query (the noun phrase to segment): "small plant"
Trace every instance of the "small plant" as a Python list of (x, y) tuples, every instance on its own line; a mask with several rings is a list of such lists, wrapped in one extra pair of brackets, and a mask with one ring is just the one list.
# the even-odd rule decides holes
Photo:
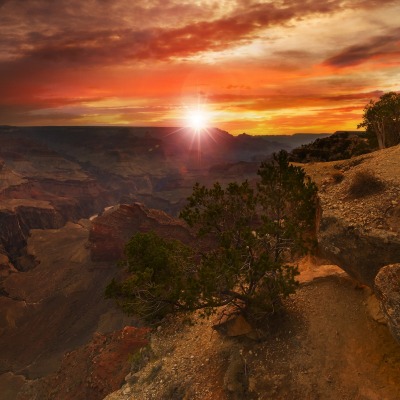
[(182, 384), (178, 384), (174, 382), (171, 382), (167, 387), (164, 392), (163, 397), (164, 399), (175, 400), (183, 400), (188, 398), (187, 388), (185, 388)]
[(372, 171), (368, 170), (364, 170), (356, 172), (350, 185), (348, 191), (349, 196), (353, 198), (359, 198), (364, 197), (382, 192), (385, 188), (385, 184), (378, 178), (375, 175)]
[(332, 175), (333, 182), (337, 184), (342, 182), (344, 180), (344, 176), (343, 172), (339, 171), (338, 172), (334, 172)]
[(145, 380), (147, 382), (152, 382), (155, 380), (162, 369), (162, 365), (161, 361), (152, 366), (152, 367), (150, 371)]
[(131, 365), (131, 373), (135, 373), (141, 370), (154, 356), (153, 350), (151, 349), (150, 345), (147, 345), (129, 356), (129, 360)]

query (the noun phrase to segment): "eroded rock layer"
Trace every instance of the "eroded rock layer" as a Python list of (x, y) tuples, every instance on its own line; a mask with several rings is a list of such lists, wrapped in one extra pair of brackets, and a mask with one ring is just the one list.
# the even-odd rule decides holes
[(138, 203), (130, 204), (125, 204), (119, 205), (107, 210), (101, 215), (93, 220), (89, 238), (91, 249), (91, 257), (93, 261), (116, 261), (122, 258), (124, 246), (133, 234), (137, 232), (147, 232), (152, 231), (166, 238), (175, 238), (185, 243), (189, 243), (194, 240), (188, 228), (183, 222), (173, 218), (161, 211), (153, 209), (149, 209)]

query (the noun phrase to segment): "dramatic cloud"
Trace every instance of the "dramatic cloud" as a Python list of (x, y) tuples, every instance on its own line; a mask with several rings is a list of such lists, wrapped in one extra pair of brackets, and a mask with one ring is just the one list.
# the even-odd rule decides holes
[(356, 127), (364, 104), (387, 90), (399, 90), (398, 80), (400, 53), (399, 2), (394, 0), (280, 0), (86, 0), (0, 0), (0, 123), (25, 124), (137, 124), (181, 123), (183, 111), (200, 99), (207, 103), (215, 125), (237, 132), (259, 133), (331, 130)]
[(398, 60), (400, 56), (400, 29), (396, 29), (388, 34), (369, 38), (369, 40), (356, 45), (351, 46), (344, 49), (341, 52), (326, 60), (325, 64), (337, 67), (345, 67), (357, 65), (370, 60), (384, 59), (388, 57)]

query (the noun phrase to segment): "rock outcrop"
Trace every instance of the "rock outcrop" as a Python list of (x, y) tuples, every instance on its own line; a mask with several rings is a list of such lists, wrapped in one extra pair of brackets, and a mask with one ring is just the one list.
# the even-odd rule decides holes
[[(21, 250), (25, 245), (29, 229), (58, 228), (68, 221), (76, 222), (82, 218), (87, 218), (102, 211), (105, 207), (120, 203), (137, 201), (144, 202), (150, 207), (159, 208), (174, 215), (178, 213), (183, 201), (190, 195), (194, 182), (215, 181), (215, 176), (209, 177), (209, 170), (212, 165), (230, 163), (236, 175), (225, 179), (237, 179), (255, 175), (256, 168), (247, 169), (246, 165), (255, 156), (264, 157), (285, 146), (274, 142), (267, 137), (262, 139), (246, 135), (239, 139), (217, 129), (210, 129), (210, 135), (202, 138), (201, 148), (194, 150), (192, 133), (171, 128), (71, 127), (0, 127), (0, 241), (4, 246), (8, 256), (18, 269), (24, 269), (17, 259)], [(19, 201), (19, 206), (12, 205), (13, 212), (2, 206), (13, 201)], [(233, 167), (239, 161), (246, 161), (238, 170)], [(312, 137), (304, 137), (302, 141), (308, 142)], [(290, 147), (288, 139), (286, 144)]]
[(0, 245), (0, 278), (2, 278), (16, 271), (15, 267), (14, 267), (9, 258), (6, 251), (2, 245)]
[(375, 291), (380, 303), (381, 309), (391, 332), (395, 339), (400, 343), (400, 263), (395, 263), (397, 264), (388, 265), (380, 269), (380, 270), (375, 279)]
[(58, 212), (46, 201), (20, 200), (19, 199), (2, 201), (0, 205), (0, 244), (4, 249), (8, 258), (11, 258), (15, 267), (21, 270), (25, 269), (23, 263), (20, 262), (21, 250), (26, 244), (30, 229), (44, 229), (59, 228), (64, 225), (66, 221), (62, 215)]
[[(126, 374), (126, 370), (119, 365), (126, 361), (119, 359), (103, 362), (101, 357), (94, 357), (98, 353), (112, 357), (107, 339), (95, 333), (105, 334), (128, 325), (136, 326), (141, 324), (136, 318), (125, 316), (116, 308), (113, 301), (104, 299), (104, 289), (117, 272), (115, 260), (120, 258), (125, 243), (135, 232), (152, 230), (163, 236), (179, 239), (187, 243), (194, 239), (184, 224), (161, 211), (148, 209), (139, 203), (112, 207), (93, 221), (81, 220), (77, 223), (69, 222), (60, 229), (32, 229), (27, 240), (26, 255), (35, 260), (35, 267), (24, 272), (5, 271), (0, 298), (0, 374), (13, 373), (0, 378), (0, 394), (2, 390), (1, 381), (5, 384), (25, 379), (24, 390), (29, 386), (34, 392), (28, 390), (26, 399), (35, 398), (32, 393), (39, 393), (39, 399), (99, 399), (109, 391), (116, 389), (121, 382), (122, 378), (112, 370), (111, 364)], [(91, 363), (81, 361), (83, 370), (73, 361), (74, 357), (86, 360), (79, 352), (67, 355), (61, 363), (63, 355), (88, 342), (94, 333), (96, 346), (89, 345), (84, 352), (93, 351)], [(78, 386), (74, 380), (79, 381), (74, 368), (79, 371), (84, 386)], [(127, 356), (130, 350), (124, 346), (117, 357)], [(65, 389), (69, 388), (70, 392), (54, 392), (58, 386)], [(6, 266), (8, 258), (3, 254), (0, 260)], [(126, 328), (124, 335), (129, 331), (135, 328)], [(31, 383), (39, 378), (39, 383)], [(100, 350), (104, 344), (105, 351)]]
[(161, 236), (167, 238), (174, 238), (186, 243), (191, 243), (194, 239), (188, 228), (183, 222), (171, 217), (162, 211), (153, 209), (148, 209), (143, 205), (139, 203), (132, 204), (122, 204), (108, 209), (104, 213), (93, 220), (89, 238), (92, 261), (103, 261), (112, 262), (120, 260), (123, 256), (124, 246), (134, 233), (154, 231)]
[(95, 333), (93, 337), (89, 343), (65, 355), (57, 372), (39, 380), (34, 381), (19, 394), (18, 400), (29, 400), (33, 399), (50, 400), (101, 400), (109, 393), (119, 388), (125, 377), (131, 369), (129, 355), (134, 355), (139, 349), (147, 344), (146, 336), (149, 330), (145, 328), (126, 327), (108, 334)]
[(137, 320), (123, 315), (120, 311), (116, 310), (113, 302), (104, 298), (104, 288), (116, 272), (114, 265), (105, 268), (90, 261), (90, 252), (87, 246), (88, 234), (88, 223), (83, 221), (79, 224), (69, 223), (60, 229), (32, 230), (28, 242), (27, 251), (38, 263), (36, 267), (26, 272), (13, 273), (4, 278), (2, 285), (2, 294), (0, 298), (0, 373), (10, 371), (16, 374), (23, 375), (28, 379), (37, 379), (55, 371), (59, 368), (61, 359), (64, 353), (84, 344), (91, 338), (94, 332), (107, 333), (125, 326), (137, 324)]
[[(375, 277), (380, 269), (386, 265), (398, 262), (400, 258), (400, 214), (398, 210), (400, 199), (400, 145), (391, 148), (379, 151), (345, 161), (341, 161), (311, 165), (306, 165), (305, 169), (320, 186), (320, 197), (323, 211), (318, 236), (319, 249), (321, 256), (336, 264), (360, 282), (373, 288)], [(377, 192), (355, 198), (348, 193), (357, 173), (368, 171), (383, 183), (383, 189)], [(335, 180), (335, 174), (341, 174), (341, 180)]]
[(396, 233), (380, 229), (373, 229), (365, 230), (350, 224), (342, 219), (334, 216), (327, 216), (322, 219), (319, 234), (319, 248), (324, 257), (342, 268), (351, 276), (363, 284), (373, 287), (375, 278), (380, 269), (386, 265), (400, 261), (400, 238)]

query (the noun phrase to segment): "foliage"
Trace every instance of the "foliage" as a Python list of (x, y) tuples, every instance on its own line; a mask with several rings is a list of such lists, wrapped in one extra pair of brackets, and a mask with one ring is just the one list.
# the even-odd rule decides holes
[(138, 315), (150, 320), (159, 318), (166, 314), (183, 308), (190, 309), (196, 300), (195, 281), (193, 277), (194, 271), (193, 250), (179, 241), (171, 239), (164, 239), (154, 233), (138, 233), (134, 235), (125, 247), (125, 260), (120, 263), (125, 268), (126, 278), (119, 282), (113, 279), (106, 289), (106, 298), (116, 298), (117, 303), (126, 313)]
[(368, 170), (362, 170), (357, 172), (356, 172), (350, 185), (348, 191), (349, 195), (353, 198), (359, 198), (378, 193), (382, 192), (385, 188), (385, 184), (381, 180), (375, 176), (373, 172)]
[(345, 131), (339, 131), (326, 138), (319, 138), (309, 144), (302, 145), (300, 148), (293, 149), (290, 155), (290, 161), (302, 163), (324, 161), (332, 161), (348, 159), (360, 155), (368, 153), (378, 148), (375, 136), (363, 132), (358, 133)]
[(177, 241), (163, 239), (151, 233), (135, 235), (126, 247), (126, 263), (128, 277), (120, 283), (113, 281), (108, 288), (108, 296), (117, 298), (126, 311), (149, 317), (159, 316), (171, 311), (203, 309), (204, 314), (211, 314), (217, 306), (230, 305), (233, 310), (243, 312), (256, 319), (276, 311), (280, 306), (282, 298), (294, 292), (297, 284), (295, 277), (298, 272), (296, 267), (290, 264), (294, 256), (301, 254), (313, 243), (317, 202), (317, 189), (301, 168), (289, 164), (287, 153), (282, 151), (269, 163), (262, 163), (258, 172), (260, 179), (256, 186), (246, 181), (240, 183), (232, 182), (224, 188), (217, 182), (210, 188), (196, 184), (186, 206), (182, 209), (181, 216), (197, 233), (199, 247), (192, 250)]
[(399, 144), (400, 142), (400, 93), (392, 92), (384, 93), (377, 102), (372, 100), (364, 107), (363, 121), (358, 126), (358, 128), (366, 128), (367, 132), (374, 132), (378, 142), (379, 148), (383, 148)]

